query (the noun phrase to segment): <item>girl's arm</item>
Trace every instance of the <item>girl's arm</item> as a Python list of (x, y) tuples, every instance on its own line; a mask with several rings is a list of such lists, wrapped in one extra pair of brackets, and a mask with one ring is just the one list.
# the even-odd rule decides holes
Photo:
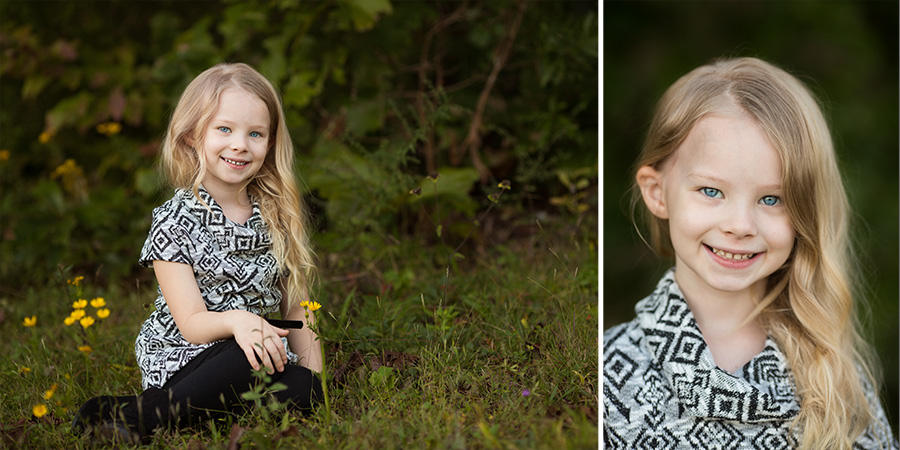
[(275, 370), (282, 371), (287, 361), (287, 355), (280, 338), (288, 334), (287, 330), (271, 326), (259, 316), (248, 311), (234, 310), (215, 312), (207, 310), (191, 267), (186, 264), (155, 260), (153, 265), (159, 284), (168, 307), (182, 336), (189, 342), (196, 344), (203, 344), (222, 339), (233, 337), (244, 352), (251, 366), (257, 371), (260, 367), (260, 361), (270, 374)]
[(300, 365), (306, 367), (310, 370), (321, 373), (323, 366), (321, 346), (321, 341), (317, 339), (317, 335), (311, 328), (315, 323), (314, 314), (310, 314), (308, 319), (305, 318), (304, 309), (299, 306), (294, 306), (284, 317), (289, 320), (302, 320), (307, 321), (306, 325), (301, 329), (291, 329), (288, 336), (288, 340), (291, 350), (300, 357)]

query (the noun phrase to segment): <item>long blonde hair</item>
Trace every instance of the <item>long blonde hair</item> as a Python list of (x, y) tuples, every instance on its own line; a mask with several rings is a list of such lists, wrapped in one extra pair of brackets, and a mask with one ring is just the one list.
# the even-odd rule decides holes
[(283, 314), (309, 296), (309, 288), (315, 277), (314, 254), (310, 247), (308, 216), (298, 188), (294, 171), (293, 145), (287, 129), (280, 99), (275, 89), (267, 79), (245, 63), (217, 64), (197, 76), (185, 89), (174, 111), (162, 145), (161, 167), (171, 185), (176, 188), (189, 189), (199, 198), (199, 188), (207, 170), (205, 160), (194, 148), (202, 148), (206, 129), (216, 112), (221, 93), (229, 88), (241, 89), (257, 97), (266, 105), (271, 122), (269, 128), (269, 151), (260, 170), (245, 186), (249, 195), (258, 200), (261, 215), (267, 226), (287, 297), (282, 303)]
[[(854, 276), (854, 258), (850, 241), (848, 222), (850, 211), (827, 124), (814, 97), (800, 81), (783, 70), (756, 58), (737, 58), (717, 61), (693, 70), (679, 79), (666, 91), (657, 105), (637, 167), (648, 166), (661, 170), (662, 165), (678, 148), (698, 120), (725, 107), (739, 107), (759, 123), (779, 155), (782, 167), (783, 200), (795, 233), (794, 248), (786, 263), (768, 278), (766, 295), (759, 302), (754, 313), (785, 354), (795, 379), (801, 410), (791, 426), (801, 432), (800, 449), (848, 449), (873, 419), (873, 406), (868, 403), (863, 386), (864, 379), (878, 392), (871, 351), (860, 335), (855, 303), (859, 282)], [(673, 255), (667, 220), (656, 218), (645, 211), (652, 245), (659, 254)], [(639, 191), (635, 186), (632, 207), (640, 203)]]

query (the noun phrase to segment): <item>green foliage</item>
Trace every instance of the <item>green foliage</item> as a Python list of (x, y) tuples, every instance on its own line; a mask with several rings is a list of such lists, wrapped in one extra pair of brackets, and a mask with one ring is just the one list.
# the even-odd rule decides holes
[[(360, 236), (363, 245), (408, 232), (421, 208), (406, 193), (421, 183), (425, 202), (432, 193), (424, 176), (433, 170), (442, 173), (443, 214), (471, 217), (490, 203), (483, 189), (508, 178), (519, 188), (508, 197), (509, 204), (571, 214), (565, 206), (548, 205), (549, 199), (563, 194), (563, 187), (553, 182), (556, 170), (596, 166), (597, 5), (583, 2), (392, 3), (386, 0), (340, 0), (328, 2), (157, 2), (151, 3), (95, 2), (60, 5), (42, 2), (5, 2), (1, 5), (0, 116), (0, 214), (0, 278), (28, 285), (42, 284), (58, 265), (77, 263), (111, 281), (131, 285), (134, 277), (150, 281), (134, 264), (149, 225), (150, 211), (170, 195), (154, 169), (160, 142), (171, 110), (185, 86), (201, 71), (220, 61), (245, 61), (258, 69), (281, 90), (288, 125), (298, 150), (299, 171), (309, 190), (323, 205), (328, 232)], [(71, 159), (81, 172), (73, 184), (51, 174)], [(328, 249), (340, 239), (323, 238), (318, 243)], [(468, 233), (441, 224), (445, 232)], [(586, 203), (596, 203), (596, 194), (590, 193)], [(506, 48), (502, 67), (495, 65)], [(496, 68), (496, 82), (487, 81)]]

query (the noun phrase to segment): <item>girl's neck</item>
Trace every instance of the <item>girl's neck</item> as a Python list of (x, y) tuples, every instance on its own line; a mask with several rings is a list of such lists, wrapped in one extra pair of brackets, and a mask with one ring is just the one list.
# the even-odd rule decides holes
[(245, 223), (252, 213), (252, 203), (246, 189), (236, 189), (224, 188), (213, 183), (209, 186), (204, 182), (203, 187), (221, 208), (225, 217), (234, 222), (240, 224)]
[(223, 208), (227, 207), (231, 208), (238, 207), (242, 207), (246, 208), (251, 206), (251, 202), (248, 194), (246, 188), (241, 189), (221, 186), (215, 183), (209, 183), (204, 180), (203, 187), (216, 202)]
[(736, 292), (728, 292), (716, 290), (702, 283), (693, 283), (686, 277), (680, 277), (676, 269), (676, 280), (692, 313), (704, 339), (708, 346), (718, 367), (730, 373), (734, 372), (743, 366), (764, 349), (767, 335), (758, 318), (747, 321), (765, 290), (764, 280), (747, 289)]

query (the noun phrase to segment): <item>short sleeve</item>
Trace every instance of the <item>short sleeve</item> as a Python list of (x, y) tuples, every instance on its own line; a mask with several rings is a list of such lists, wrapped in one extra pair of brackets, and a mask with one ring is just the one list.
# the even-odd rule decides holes
[(178, 216), (182, 209), (178, 208), (161, 208), (154, 209), (151, 229), (140, 254), (139, 263), (145, 267), (152, 267), (153, 261), (157, 260), (181, 263), (193, 265), (193, 259), (190, 252), (191, 244), (190, 236), (182, 225), (178, 224)]

